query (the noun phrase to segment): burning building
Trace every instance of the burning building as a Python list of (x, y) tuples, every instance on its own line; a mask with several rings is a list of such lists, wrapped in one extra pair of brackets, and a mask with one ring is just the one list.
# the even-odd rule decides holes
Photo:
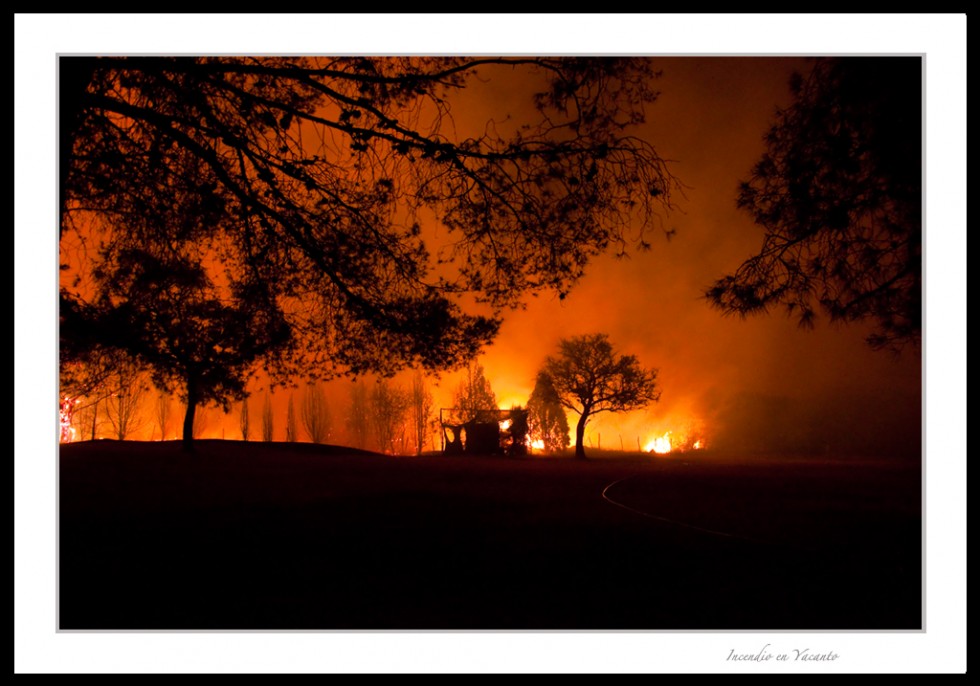
[(527, 450), (528, 411), (521, 408), (514, 408), (507, 410), (496, 408), (473, 411), (466, 413), (457, 408), (441, 408), (440, 413), (440, 423), (442, 435), (442, 450), (444, 454), (494, 455), (525, 455)]

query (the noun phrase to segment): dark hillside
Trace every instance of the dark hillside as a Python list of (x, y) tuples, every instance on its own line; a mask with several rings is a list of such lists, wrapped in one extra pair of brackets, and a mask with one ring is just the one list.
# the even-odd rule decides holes
[(60, 629), (659, 629), (917, 629), (921, 627), (921, 478), (917, 464), (854, 460), (724, 459), (720, 456), (653, 458), (648, 455), (591, 460), (446, 457), (397, 458), (316, 445), (201, 441), (195, 454), (182, 453), (178, 444), (99, 441), (62, 446), (60, 457)]

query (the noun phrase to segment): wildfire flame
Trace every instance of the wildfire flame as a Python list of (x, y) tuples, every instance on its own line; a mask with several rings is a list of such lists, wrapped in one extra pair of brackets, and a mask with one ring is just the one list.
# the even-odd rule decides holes
[(704, 440), (700, 438), (692, 440), (694, 437), (688, 433), (683, 433), (679, 435), (675, 435), (672, 431), (667, 431), (660, 436), (657, 436), (648, 441), (643, 448), (643, 452), (659, 454), (666, 454), (676, 450), (700, 450), (704, 448), (705, 444)]
[(670, 436), (671, 432), (667, 431), (661, 436), (655, 438), (648, 442), (644, 449), (645, 452), (651, 452), (659, 454), (665, 454), (670, 452), (672, 448)]
[(60, 442), (65, 443), (71, 442), (75, 436), (75, 429), (71, 426), (74, 407), (78, 399), (67, 398), (63, 398), (60, 403), (59, 412), (60, 438)]

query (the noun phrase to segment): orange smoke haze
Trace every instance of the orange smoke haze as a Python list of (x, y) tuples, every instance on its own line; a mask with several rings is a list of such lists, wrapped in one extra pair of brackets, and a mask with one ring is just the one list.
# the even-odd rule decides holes
[[(601, 414), (591, 419), (586, 432), (587, 446), (635, 451), (670, 432), (674, 446), (699, 442), (714, 449), (844, 452), (919, 452), (921, 440), (921, 361), (915, 352), (898, 357), (872, 350), (863, 342), (867, 331), (857, 326), (839, 328), (819, 319), (815, 331), (803, 331), (779, 312), (746, 320), (724, 317), (701, 298), (705, 288), (759, 249), (763, 232), (735, 208), (736, 187), (764, 151), (762, 138), (777, 107), (789, 104), (788, 80), (792, 70), (806, 68), (801, 58), (755, 58), (676, 57), (653, 58), (664, 74), (657, 84), (661, 98), (649, 108), (642, 134), (655, 145), (686, 189), (673, 199), (677, 208), (664, 218), (664, 230), (677, 231), (671, 239), (652, 235), (652, 250), (618, 258), (610, 254), (597, 259), (565, 301), (547, 294), (528, 299), (525, 309), (507, 313), (497, 341), (480, 358), (501, 407), (526, 404), (538, 370), (563, 337), (606, 332), (619, 352), (636, 355), (644, 366), (659, 369), (660, 403), (626, 415)], [(502, 129), (521, 119), (523, 103), (510, 96), (509, 81), (495, 80), (453, 110), (457, 132), (486, 125), (487, 115), (477, 100), (493, 102), (493, 118)], [(229, 415), (207, 408), (203, 437), (240, 438), (237, 405)], [(343, 427), (349, 404), (349, 382), (341, 380), (328, 384), (328, 397), (338, 442), (346, 439)], [(432, 381), (436, 407), (451, 407), (459, 373), (446, 373)], [(283, 439), (288, 391), (273, 394), (277, 440)], [(258, 384), (250, 403), (251, 425), (258, 428), (265, 391)], [(151, 438), (153, 421), (147, 421), (140, 437)], [(439, 236), (439, 226), (423, 227), (428, 235)], [(303, 392), (302, 381), (294, 394), (297, 403)], [(176, 437), (180, 423), (175, 416), (172, 431)], [(408, 375), (396, 380), (407, 385)]]
[(593, 446), (631, 449), (671, 430), (676, 437), (694, 432), (714, 448), (888, 451), (919, 452), (921, 437), (921, 372), (919, 356), (907, 353), (900, 358), (868, 349), (862, 327), (835, 327), (822, 320), (814, 331), (804, 331), (780, 313), (746, 320), (724, 317), (701, 300), (704, 287), (759, 249), (763, 232), (734, 208), (735, 188), (764, 150), (762, 137), (776, 107), (788, 104), (787, 80), (792, 70), (805, 67), (805, 60), (790, 58), (659, 58), (661, 98), (648, 110), (647, 134), (687, 188), (675, 212), (664, 221), (677, 232), (671, 240), (656, 240), (651, 251), (620, 259), (608, 255), (596, 261), (577, 289), (564, 301), (546, 297), (531, 299), (526, 310), (509, 315), (498, 339), (482, 360), (499, 400), (528, 398), (537, 369), (561, 338), (595, 332), (607, 332), (621, 352), (635, 354), (644, 365), (658, 369), (662, 400), (644, 411), (623, 415), (600, 414), (589, 423), (586, 436)]

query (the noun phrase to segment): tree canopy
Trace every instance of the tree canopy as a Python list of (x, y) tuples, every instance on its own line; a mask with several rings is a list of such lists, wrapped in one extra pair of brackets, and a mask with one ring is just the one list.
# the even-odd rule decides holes
[[(656, 100), (651, 62), (644, 58), (392, 57), (105, 57), (60, 57), (59, 84), (62, 260), (68, 272), (61, 282), (67, 298), (92, 299), (91, 282), (77, 273), (98, 268), (103, 241), (124, 247), (160, 246), (206, 270), (212, 284), (247, 283), (283, 311), (293, 340), (304, 340), (269, 371), (390, 374), (408, 365), (442, 369), (460, 365), (495, 337), (504, 308), (518, 306), (524, 295), (550, 289), (563, 297), (581, 276), (591, 258), (608, 249), (645, 248), (669, 207), (675, 181), (653, 145), (632, 135), (631, 127), (643, 121), (646, 106)], [(457, 112), (483, 111), (472, 92), (493, 77), (506, 78), (509, 89), (527, 91), (527, 111), (487, 114), (478, 127), (462, 121)], [(171, 215), (177, 206), (201, 219), (196, 223), (147, 220)]]
[(539, 372), (536, 378), (534, 387), (527, 404), (529, 431), (529, 435), (532, 441), (542, 441), (545, 451), (552, 452), (558, 452), (568, 447), (570, 441), (568, 433), (569, 429), (567, 419), (559, 396), (550, 377), (545, 372)]
[(189, 447), (192, 441), (195, 412), (199, 405), (219, 404), (227, 411), (229, 400), (245, 398), (247, 383), (254, 363), (266, 355), (281, 349), (289, 340), (290, 332), (281, 314), (260, 287), (238, 282), (221, 298), (214, 292), (215, 287), (199, 264), (175, 256), (165, 259), (144, 250), (130, 249), (116, 254), (110, 268), (96, 273), (100, 296), (93, 308), (97, 312), (86, 321), (100, 333), (100, 342), (114, 349), (124, 350), (149, 369), (157, 388), (177, 393), (186, 406), (183, 433), (185, 446)]
[(584, 431), (590, 418), (602, 412), (626, 412), (642, 408), (659, 400), (660, 392), (656, 382), (657, 370), (643, 368), (634, 355), (618, 355), (606, 334), (592, 334), (560, 340), (558, 355), (546, 358), (543, 370), (551, 380), (563, 406), (580, 415), (576, 427), (576, 457), (585, 458)]
[(738, 206), (749, 212), (765, 233), (761, 250), (707, 290), (707, 299), (725, 312), (748, 315), (782, 304), (804, 326), (811, 327), (819, 308), (836, 322), (871, 321), (874, 328), (868, 340), (873, 347), (900, 349), (909, 344), (918, 345), (921, 336), (922, 158), (922, 60), (917, 57), (851, 57), (817, 59), (807, 77), (795, 75), (792, 81), (793, 104), (777, 113), (776, 121), (765, 137), (767, 150), (738, 190)]
[(476, 362), (470, 362), (467, 366), (465, 376), (458, 385), (454, 394), (454, 408), (458, 415), (458, 419), (464, 423), (476, 419), (482, 411), (497, 409), (497, 400), (490, 382), (486, 377), (483, 366)]

